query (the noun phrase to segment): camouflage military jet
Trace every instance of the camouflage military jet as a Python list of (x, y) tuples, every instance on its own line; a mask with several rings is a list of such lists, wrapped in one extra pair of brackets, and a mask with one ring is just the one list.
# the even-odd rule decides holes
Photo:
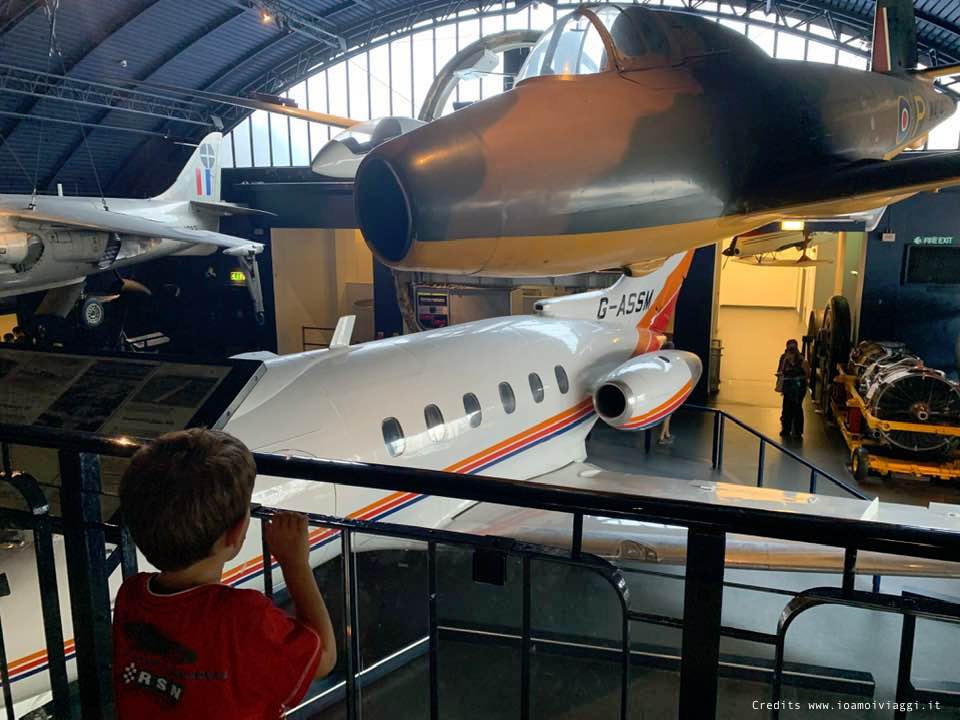
[(374, 255), (393, 268), (507, 276), (555, 275), (623, 265), (738, 236), (775, 221), (844, 215), (876, 209), (919, 192), (960, 184), (960, 153), (901, 154), (922, 144), (929, 132), (957, 110), (957, 96), (934, 83), (937, 77), (960, 72), (960, 66), (918, 70), (914, 12), (910, 0), (877, 0), (871, 73), (819, 64), (771, 59), (741, 34), (696, 15), (631, 6), (584, 6), (554, 24), (533, 48), (513, 90), (484, 100), (374, 148), (358, 168), (355, 187), (358, 222)]

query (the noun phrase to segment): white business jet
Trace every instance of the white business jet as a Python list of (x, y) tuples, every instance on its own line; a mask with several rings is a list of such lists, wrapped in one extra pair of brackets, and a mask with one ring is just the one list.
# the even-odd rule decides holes
[[(278, 357), (266, 352), (246, 356), (263, 359), (265, 372), (223, 427), (258, 451), (298, 457), (334, 458), (560, 484), (665, 492), (638, 476), (601, 472), (584, 464), (586, 437), (598, 419), (627, 432), (655, 426), (684, 403), (701, 376), (701, 362), (693, 353), (662, 349), (664, 335), (693, 252), (671, 256), (658, 269), (641, 276), (624, 276), (608, 289), (538, 302), (533, 315), (495, 318), (351, 346), (351, 322), (341, 320), (329, 349)], [(259, 504), (362, 519), (512, 536), (562, 545), (569, 542), (570, 517), (439, 497), (259, 476), (252, 499)], [(1, 552), (13, 594), (0, 600), (0, 616), (24, 620), (3, 625), (18, 714), (50, 700), (33, 549), (28, 546)], [(622, 558), (627, 548), (648, 547), (644, 539), (653, 532), (668, 557), (683, 557), (683, 541), (667, 528), (617, 521), (600, 528), (602, 520), (587, 518), (584, 550)], [(254, 528), (234, 563), (225, 570), (223, 581), (235, 586), (260, 587), (263, 570), (260, 536)], [(809, 513), (810, 495), (745, 488), (744, 504)], [(335, 531), (316, 529), (311, 532), (312, 561), (316, 566), (340, 553)], [(792, 543), (785, 564), (810, 569), (843, 561)], [(869, 502), (817, 497), (819, 513), (860, 517)], [(772, 566), (778, 550), (752, 545), (739, 550), (743, 566)], [(72, 638), (63, 545), (56, 543), (65, 637)], [(914, 561), (912, 573), (935, 572), (929, 561)], [(114, 593), (120, 581), (118, 570), (109, 581)], [(709, 501), (710, 494), (698, 489), (695, 500)], [(73, 658), (73, 640), (66, 641), (67, 657)], [(723, 490), (734, 501), (736, 485)], [(687, 484), (675, 481), (680, 496)], [(737, 558), (728, 552), (728, 565)]]
[[(211, 133), (204, 137), (172, 185), (163, 194), (147, 199), (136, 199), (0, 194), (0, 297), (46, 290), (51, 291), (45, 299), (52, 312), (65, 316), (79, 296), (87, 276), (171, 255), (207, 255), (219, 249), (238, 258), (246, 268), (256, 313), (262, 317), (263, 308), (255, 256), (263, 250), (262, 244), (217, 232), (220, 216), (261, 212), (221, 201), (220, 155), (221, 133)], [(103, 310), (93, 307), (92, 314)], [(95, 315), (89, 324), (97, 324)]]

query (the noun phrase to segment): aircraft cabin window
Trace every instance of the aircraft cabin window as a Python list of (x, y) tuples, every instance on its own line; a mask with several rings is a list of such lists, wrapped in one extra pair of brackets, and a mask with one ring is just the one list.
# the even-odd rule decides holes
[(516, 399), (512, 388), (509, 383), (504, 381), (499, 384), (499, 393), (502, 405), (507, 414), (512, 414), (516, 408)]
[(442, 413), (437, 405), (432, 404), (427, 406), (424, 411), (424, 415), (429, 437), (435, 442), (439, 442), (443, 440), (445, 436), (445, 427)]
[(468, 393), (463, 396), (463, 403), (464, 409), (469, 419), (470, 427), (475, 428), (479, 427), (482, 421), (482, 413), (481, 406), (477, 397), (473, 393)]
[(397, 457), (403, 453), (405, 446), (405, 440), (402, 428), (398, 420), (393, 417), (382, 420), (382, 433), (385, 444), (390, 456)]
[(544, 389), (542, 381), (537, 373), (530, 373), (528, 379), (532, 395), (535, 403), (541, 403), (544, 398)]
[(566, 394), (569, 389), (569, 381), (565, 370), (560, 364), (555, 367), (555, 375), (561, 394)]

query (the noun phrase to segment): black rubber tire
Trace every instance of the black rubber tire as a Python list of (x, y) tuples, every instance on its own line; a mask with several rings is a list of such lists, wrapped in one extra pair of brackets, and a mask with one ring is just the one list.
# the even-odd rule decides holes
[(810, 368), (809, 390), (812, 398), (816, 398), (817, 370), (817, 337), (820, 329), (822, 318), (822, 313), (812, 309), (809, 316), (807, 334), (804, 338), (804, 355)]
[(824, 310), (814, 349), (816, 362), (811, 365), (811, 370), (815, 364), (817, 377), (815, 384), (814, 401), (824, 413), (828, 411), (831, 393), (833, 389), (833, 380), (836, 376), (838, 363), (848, 363), (851, 343), (851, 317), (848, 301), (842, 296), (833, 296)]
[(83, 327), (89, 330), (98, 329), (103, 323), (106, 316), (106, 311), (102, 302), (96, 298), (90, 297), (83, 301), (80, 308), (79, 317), (80, 322)]
[(858, 484), (862, 484), (867, 481), (869, 474), (869, 452), (862, 446), (855, 450), (851, 458), (851, 473)]

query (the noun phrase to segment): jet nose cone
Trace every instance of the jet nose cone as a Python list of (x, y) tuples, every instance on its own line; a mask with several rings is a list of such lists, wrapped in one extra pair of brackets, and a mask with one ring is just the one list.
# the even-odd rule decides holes
[(357, 219), (364, 238), (372, 251), (388, 264), (401, 262), (409, 253), (412, 243), (412, 215), (408, 196), (391, 162), (378, 155), (371, 155), (364, 160), (357, 171), (354, 188)]

